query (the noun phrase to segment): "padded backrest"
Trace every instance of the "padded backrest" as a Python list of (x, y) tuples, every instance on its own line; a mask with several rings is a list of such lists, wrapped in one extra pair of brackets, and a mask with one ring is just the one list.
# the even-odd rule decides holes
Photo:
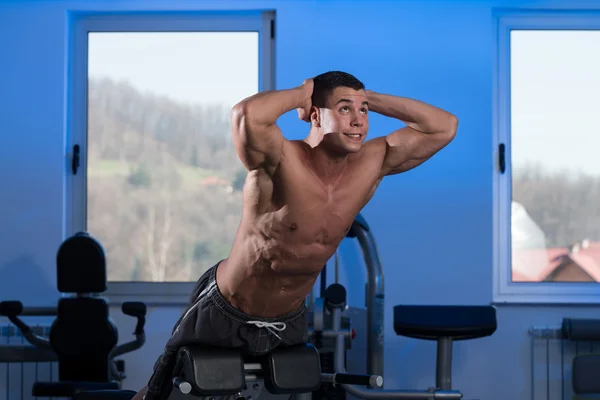
[(50, 334), (50, 344), (58, 356), (59, 366), (59, 380), (103, 382), (109, 381), (109, 354), (116, 345), (118, 340), (118, 332), (115, 326), (109, 318), (109, 309), (105, 299), (89, 297), (77, 297), (59, 299), (57, 317), (53, 323)]
[(272, 394), (290, 394), (307, 393), (312, 392), (318, 389), (321, 383), (321, 372), (320, 359), (318, 351), (312, 344), (308, 343), (304, 345), (298, 345), (287, 347), (280, 347), (267, 354), (261, 364), (263, 368), (265, 388)]
[[(77, 295), (70, 298), (59, 299), (57, 317), (53, 323), (50, 335), (50, 344), (59, 357), (59, 380), (105, 382), (109, 381), (109, 355), (118, 342), (118, 333), (116, 327), (109, 318), (109, 310), (107, 302), (103, 298)], [(57, 253), (57, 283), (59, 291), (63, 293), (92, 294), (106, 291), (106, 261), (104, 251), (100, 243), (84, 231), (64, 240)]]
[(106, 267), (106, 260), (104, 250), (101, 244), (95, 239), (85, 232), (80, 232), (65, 240), (60, 247), (57, 253), (57, 282), (58, 290), (63, 293), (100, 293), (105, 291), (107, 286)]

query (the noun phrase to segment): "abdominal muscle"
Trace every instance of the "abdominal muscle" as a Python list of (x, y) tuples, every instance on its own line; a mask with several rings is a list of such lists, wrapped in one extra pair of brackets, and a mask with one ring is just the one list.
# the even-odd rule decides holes
[(314, 234), (311, 242), (292, 241), (265, 236), (264, 232), (258, 233), (256, 228), (245, 229), (243, 221), (229, 257), (221, 262), (217, 270), (217, 284), (222, 294), (234, 307), (251, 316), (266, 318), (280, 317), (296, 310), (302, 305), (327, 261), (335, 251), (339, 243), (317, 243)]

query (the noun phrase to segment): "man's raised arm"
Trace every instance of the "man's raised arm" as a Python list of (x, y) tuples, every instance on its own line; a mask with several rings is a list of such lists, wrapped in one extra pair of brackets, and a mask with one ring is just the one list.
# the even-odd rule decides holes
[(233, 142), (241, 160), (248, 170), (263, 169), (270, 174), (274, 173), (280, 160), (285, 139), (276, 124), (277, 119), (286, 112), (296, 109), (303, 109), (310, 108), (313, 85), (312, 80), (307, 80), (300, 86), (291, 89), (261, 92), (243, 100), (231, 109), (231, 119)]
[(403, 121), (408, 125), (389, 134), (385, 137), (385, 154), (382, 167), (382, 176), (396, 174), (412, 169), (426, 161), (452, 141), (456, 134), (458, 122), (456, 116), (444, 110), (417, 100), (367, 91), (369, 109), (374, 112)]

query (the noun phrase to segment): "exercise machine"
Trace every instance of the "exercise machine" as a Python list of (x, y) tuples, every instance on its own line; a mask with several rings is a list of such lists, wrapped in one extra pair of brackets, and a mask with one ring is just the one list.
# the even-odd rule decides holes
[[(342, 326), (346, 325), (351, 320), (360, 320), (359, 324), (354, 323), (355, 329), (351, 332), (354, 338), (359, 330), (365, 337), (366, 357), (365, 361), (367, 372), (371, 374), (383, 375), (384, 300), (384, 276), (375, 241), (369, 226), (362, 215), (358, 214), (346, 236), (348, 238), (356, 238), (359, 244), (367, 272), (367, 281), (365, 287), (365, 308), (346, 307), (343, 318)], [(320, 297), (314, 299), (311, 293), (307, 299), (307, 306), (309, 310), (309, 319), (310, 323), (309, 334), (312, 338), (319, 337), (318, 332), (324, 331), (326, 321), (323, 316), (324, 308), (324, 298), (327, 285), (327, 268), (324, 268), (320, 276)], [(338, 255), (336, 250), (336, 279), (334, 283), (338, 283), (337, 275), (337, 259)]]
[[(169, 400), (183, 400), (199, 398), (215, 399), (228, 396), (237, 400), (248, 399), (288, 398), (305, 399), (328, 399), (352, 397), (361, 399), (446, 400), (462, 399), (462, 393), (452, 388), (452, 346), (454, 341), (479, 338), (492, 335), (497, 327), (495, 307), (489, 306), (442, 306), (398, 305), (394, 307), (394, 329), (397, 335), (424, 340), (437, 341), (436, 383), (434, 387), (424, 390), (383, 390), (384, 304), (384, 277), (374, 238), (364, 218), (359, 214), (347, 236), (358, 239), (367, 269), (366, 310), (353, 310), (346, 305), (346, 290), (342, 285), (334, 284), (322, 290), (321, 297), (309, 302), (311, 324), (309, 328), (310, 343), (292, 348), (280, 348), (262, 357), (246, 358), (239, 351), (191, 345), (179, 349)], [(351, 374), (346, 371), (347, 354), (357, 333), (366, 330), (366, 374)], [(344, 389), (342, 393), (335, 391), (331, 397), (317, 391), (326, 385)], [(352, 326), (361, 316), (365, 316), (366, 328)], [(323, 359), (332, 354), (330, 369), (323, 368)], [(93, 399), (117, 399), (112, 396), (88, 398)]]
[[(184, 400), (193, 398), (214, 399), (219, 396), (241, 400), (280, 398), (284, 399), (308, 400), (313, 399), (313, 394), (324, 382), (336, 385), (347, 384), (375, 389), (383, 387), (383, 378), (378, 375), (341, 373), (323, 373), (318, 350), (310, 343), (302, 345), (278, 348), (263, 356), (244, 356), (239, 350), (209, 347), (194, 345), (184, 346), (179, 349), (173, 377), (173, 388), (167, 400)], [(340, 291), (337, 287), (331, 286), (327, 291), (328, 295), (325, 305), (332, 313), (336, 308), (345, 306), (345, 290)], [(351, 330), (338, 327), (337, 331), (342, 344), (345, 339), (352, 336)]]
[[(341, 384), (349, 394), (361, 399), (392, 399), (415, 400), (432, 400), (436, 399), (453, 400), (463, 399), (462, 393), (452, 388), (451, 380), (452, 374), (452, 345), (453, 341), (479, 338), (489, 336), (496, 331), (496, 315), (494, 307), (490, 306), (395, 306), (394, 311), (394, 329), (398, 335), (425, 340), (437, 340), (436, 381), (434, 387), (423, 390), (370, 390), (346, 384)], [(336, 299), (331, 316), (336, 348), (334, 366), (335, 373), (345, 373), (344, 361), (345, 355), (345, 329), (341, 328), (342, 313), (346, 303)], [(345, 290), (342, 285), (334, 284), (327, 289), (327, 297), (345, 298)]]
[[(167, 400), (185, 400), (191, 397), (213, 399), (217, 396), (232, 396), (237, 400), (265, 399), (274, 398), (304, 400), (311, 400), (323, 382), (335, 385), (346, 384), (374, 389), (383, 387), (383, 377), (373, 374), (329, 373), (321, 371), (321, 363), (319, 352), (312, 343), (302, 345), (278, 348), (263, 356), (244, 357), (240, 350), (212, 348), (200, 346), (183, 346), (178, 353), (178, 360), (174, 370), (173, 389)], [(330, 287), (327, 292), (329, 296), (324, 304), (332, 313), (337, 307), (345, 306), (345, 293)], [(353, 336), (351, 329), (344, 329), (338, 326), (337, 332), (343, 346), (345, 340)]]
[[(323, 296), (310, 301), (309, 344), (286, 349), (278, 349), (262, 358), (245, 359), (236, 351), (189, 346), (180, 349), (171, 395), (168, 400), (183, 400), (196, 397), (213, 398), (218, 395), (230, 395), (237, 399), (264, 399), (276, 395), (293, 395), (297, 399), (328, 399), (346, 398), (346, 394), (358, 399), (449, 400), (462, 399), (463, 393), (452, 388), (452, 349), (454, 341), (475, 339), (492, 335), (497, 328), (496, 311), (493, 306), (444, 306), (398, 305), (394, 307), (394, 329), (397, 335), (423, 340), (437, 341), (436, 379), (434, 387), (423, 390), (383, 390), (384, 300), (383, 272), (374, 238), (365, 219), (359, 214), (347, 236), (358, 239), (367, 269), (366, 306), (366, 329), (353, 326), (353, 316), (361, 316), (360, 310), (351, 310), (347, 307), (345, 287), (336, 283), (321, 291)], [(347, 354), (358, 331), (366, 331), (366, 374), (349, 374), (346, 370)], [(332, 354), (333, 358), (328, 368), (323, 368), (323, 360)], [(333, 386), (344, 390), (323, 391), (323, 386)]]
[[(345, 361), (351, 370), (362, 373), (383, 376), (384, 314), (384, 276), (375, 241), (368, 224), (362, 215), (358, 214), (345, 237), (352, 239), (357, 239), (367, 273), (367, 281), (365, 287), (365, 307), (345, 307), (342, 317), (341, 326), (346, 332), (345, 341)], [(307, 300), (307, 306), (309, 310), (309, 335), (310, 341), (319, 351), (321, 358), (321, 367), (324, 372), (334, 373), (335, 348), (335, 341), (336, 333), (332, 331), (332, 321), (326, 312), (325, 297), (327, 286), (327, 268), (323, 269), (320, 278), (320, 297), (314, 298), (310, 295)], [(342, 386), (325, 383), (314, 394), (313, 399), (341, 400), (347, 397), (345, 390)], [(336, 252), (335, 274), (337, 283), (338, 269)], [(353, 347), (361, 349), (359, 351), (350, 351)]]
[[(199, 346), (184, 346), (179, 350), (173, 378), (173, 388), (167, 400), (206, 399), (215, 399), (220, 396), (240, 400), (277, 398), (272, 395), (283, 395), (279, 398), (302, 400), (314, 399), (316, 392), (323, 383), (343, 386), (350, 394), (363, 399), (378, 399), (429, 400), (440, 399), (449, 400), (462, 399), (462, 393), (451, 388), (451, 341), (486, 336), (495, 329), (495, 313), (491, 313), (489, 308), (458, 307), (450, 306), (435, 309), (454, 318), (451, 326), (432, 328), (432, 324), (416, 325), (405, 315), (405, 321), (396, 322), (407, 330), (413, 329), (413, 337), (422, 337), (424, 331), (429, 330), (429, 339), (438, 338), (438, 357), (436, 387), (424, 391), (392, 390), (382, 390), (383, 380), (380, 375), (350, 374), (345, 369), (346, 341), (353, 336), (351, 330), (341, 327), (342, 313), (346, 306), (346, 290), (341, 284), (332, 284), (326, 289), (324, 305), (331, 318), (333, 329), (320, 332), (328, 337), (334, 337), (336, 345), (335, 360), (335, 372), (323, 374), (318, 350), (311, 344), (276, 349), (263, 357), (245, 357), (238, 350), (214, 348)], [(425, 311), (427, 318), (434, 311)], [(414, 309), (411, 311), (422, 311), (425, 309)]]
[[(49, 308), (27, 309), (18, 301), (5, 301), (0, 303), (0, 315), (6, 316), (22, 333), (25, 339), (32, 345), (26, 353), (29, 358), (20, 360), (21, 362), (45, 360), (54, 362), (52, 355), (56, 357), (58, 364), (58, 382), (34, 382), (32, 396), (49, 397), (72, 397), (81, 392), (97, 390), (115, 390), (120, 388), (119, 382), (125, 378), (123, 362), (115, 362), (115, 357), (139, 349), (145, 342), (144, 330), (146, 307), (144, 303), (136, 302), (127, 302), (122, 304), (122, 313), (136, 318), (135, 339), (118, 346), (118, 329), (109, 316), (109, 307), (107, 301), (98, 295), (106, 290), (107, 283), (105, 254), (101, 244), (84, 231), (64, 240), (57, 253), (57, 285), (60, 292), (68, 295), (59, 299), (56, 309)], [(56, 315), (47, 338), (37, 335), (20, 317), (24, 315), (36, 315)]]
[[(573, 394), (572, 400), (578, 400), (595, 399), (600, 398), (600, 384), (598, 378), (598, 371), (600, 368), (600, 355), (596, 349), (594, 344), (600, 341), (600, 319), (563, 318), (561, 327), (553, 334), (548, 333), (543, 337), (553, 337), (576, 343), (576, 355), (572, 358), (571, 383)], [(587, 350), (580, 351), (582, 348)], [(588, 346), (581, 346), (584, 344)]]
[[(384, 316), (384, 276), (375, 241), (371, 231), (365, 219), (359, 214), (347, 236), (358, 240), (367, 270), (366, 305), (366, 329), (359, 326), (354, 328), (353, 319), (363, 320), (360, 310), (352, 309), (346, 306), (346, 292), (344, 287), (336, 283), (321, 291), (323, 296), (312, 301), (312, 322), (310, 332), (311, 341), (316, 344), (324, 360), (328, 355), (334, 358), (328, 363), (329, 373), (345, 373), (348, 353), (357, 331), (366, 331), (366, 373), (383, 376)], [(493, 306), (444, 306), (398, 305), (394, 307), (394, 330), (397, 335), (424, 340), (437, 341), (436, 377), (435, 386), (424, 391), (394, 390), (372, 390), (345, 384), (339, 385), (332, 394), (323, 392), (318, 399), (345, 399), (347, 394), (359, 399), (400, 399), (409, 400), (432, 399), (462, 399), (462, 392), (452, 389), (452, 349), (454, 341), (475, 339), (492, 335), (497, 328), (496, 311)]]
[(322, 382), (337, 384), (345, 383), (375, 388), (382, 386), (383, 380), (381, 376), (343, 373), (337, 374), (321, 373), (319, 354), (313, 345), (308, 344), (276, 349), (262, 357), (246, 357), (238, 350), (206, 347), (190, 345), (181, 347), (178, 353), (178, 361), (174, 370), (173, 388), (167, 400), (183, 400), (195, 398), (210, 399), (222, 397), (240, 400), (279, 398), (302, 400), (312, 399), (312, 392), (318, 389)]

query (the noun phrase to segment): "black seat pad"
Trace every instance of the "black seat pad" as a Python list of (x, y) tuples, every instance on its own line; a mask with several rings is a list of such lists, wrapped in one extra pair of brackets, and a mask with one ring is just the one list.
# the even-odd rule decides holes
[(316, 390), (320, 387), (321, 381), (320, 359), (318, 351), (312, 344), (305, 344), (288, 347), (277, 348), (267, 355), (261, 364), (263, 368), (265, 388), (272, 394), (289, 394), (308, 393)]
[(187, 345), (180, 348), (178, 354), (178, 362), (174, 372), (175, 376), (192, 385), (192, 394), (204, 396), (231, 395), (242, 391), (245, 385), (245, 364), (253, 363), (261, 365), (262, 370), (259, 374), (264, 381), (265, 388), (272, 394), (291, 394), (312, 392), (320, 387), (321, 379), (319, 353), (312, 344), (308, 343), (289, 347), (280, 347), (265, 355), (249, 357), (244, 355), (236, 349), (217, 348), (199, 345)]
[(464, 340), (484, 337), (492, 335), (497, 328), (496, 311), (493, 306), (450, 306), (398, 305), (394, 307), (394, 329), (397, 335), (426, 340), (436, 340), (442, 337), (449, 337), (455, 340)]
[(241, 352), (237, 350), (196, 345), (183, 346), (179, 350), (179, 364), (182, 370), (184, 380), (191, 384), (194, 389), (194, 393), (202, 396), (219, 395), (230, 395), (235, 394), (243, 389), (245, 383), (244, 378), (244, 360)]

